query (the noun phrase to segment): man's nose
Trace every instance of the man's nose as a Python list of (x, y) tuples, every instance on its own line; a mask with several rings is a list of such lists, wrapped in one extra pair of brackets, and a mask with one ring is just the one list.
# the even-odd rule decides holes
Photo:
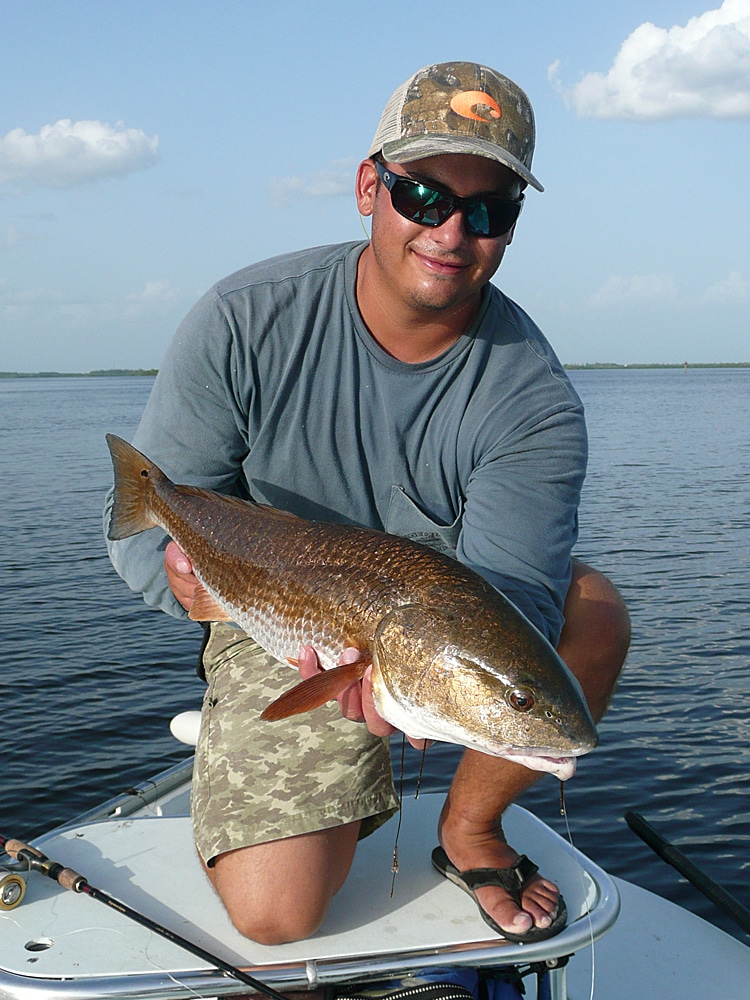
[(463, 244), (469, 236), (463, 212), (459, 209), (455, 209), (452, 213), (442, 224), (432, 229), (432, 236), (434, 240), (444, 247), (457, 247)]

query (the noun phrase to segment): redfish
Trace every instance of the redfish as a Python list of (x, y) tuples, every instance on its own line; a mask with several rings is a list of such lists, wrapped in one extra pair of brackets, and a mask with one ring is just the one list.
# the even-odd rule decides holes
[[(594, 748), (598, 735), (579, 685), (553, 647), (513, 604), (470, 568), (417, 542), (382, 532), (334, 523), (312, 522), (276, 509), (196, 487), (174, 484), (157, 466), (122, 439), (107, 434), (116, 479), (108, 538), (116, 541), (157, 526), (173, 538), (189, 557), (198, 581), (189, 617), (201, 621), (233, 621), (278, 660), (290, 659), (304, 643), (316, 648), (324, 672), (299, 684), (263, 711), (262, 719), (275, 720), (319, 706), (361, 677), (371, 662), (374, 702), (381, 716), (411, 737), (448, 741), (567, 778), (575, 772), (575, 758)], [(347, 645), (360, 650), (356, 663), (337, 666), (339, 656)]]

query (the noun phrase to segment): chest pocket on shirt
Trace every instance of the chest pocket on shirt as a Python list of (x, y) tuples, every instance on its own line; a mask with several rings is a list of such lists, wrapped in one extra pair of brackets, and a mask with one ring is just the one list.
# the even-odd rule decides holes
[(453, 523), (446, 526), (438, 524), (425, 515), (399, 486), (392, 486), (385, 526), (385, 530), (389, 533), (401, 536), (429, 546), (438, 551), (454, 558), (462, 525), (463, 508)]

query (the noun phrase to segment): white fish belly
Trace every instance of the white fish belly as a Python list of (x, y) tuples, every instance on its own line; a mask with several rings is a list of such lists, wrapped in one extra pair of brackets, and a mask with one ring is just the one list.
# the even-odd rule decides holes
[(408, 707), (393, 698), (380, 678), (373, 674), (373, 693), (376, 707), (385, 720), (413, 739), (429, 739), (461, 745), (496, 756), (504, 756), (506, 752), (512, 752), (514, 748), (498, 745), (491, 745), (480, 739), (471, 740), (471, 734), (448, 717), (428, 712), (422, 707)]
[(217, 595), (213, 594), (240, 628), (244, 631), (276, 659), (286, 663), (289, 657), (296, 658), (302, 645), (309, 645), (315, 647), (321, 666), (325, 669), (335, 666), (343, 650), (343, 646), (331, 631), (309, 619), (304, 619), (293, 621), (285, 620), (270, 609), (243, 608), (228, 604)]

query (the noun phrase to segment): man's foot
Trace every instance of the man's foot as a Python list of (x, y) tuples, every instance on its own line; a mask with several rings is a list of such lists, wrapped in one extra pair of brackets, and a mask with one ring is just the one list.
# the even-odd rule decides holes
[(564, 927), (566, 916), (564, 903), (558, 889), (553, 883), (537, 874), (536, 867), (526, 859), (517, 864), (521, 856), (496, 834), (474, 838), (474, 843), (462, 845), (456, 840), (451, 840), (443, 828), (440, 839), (446, 845), (433, 851), (433, 863), (437, 869), (474, 897), (486, 922), (500, 933), (512, 939), (539, 940), (556, 934)]

